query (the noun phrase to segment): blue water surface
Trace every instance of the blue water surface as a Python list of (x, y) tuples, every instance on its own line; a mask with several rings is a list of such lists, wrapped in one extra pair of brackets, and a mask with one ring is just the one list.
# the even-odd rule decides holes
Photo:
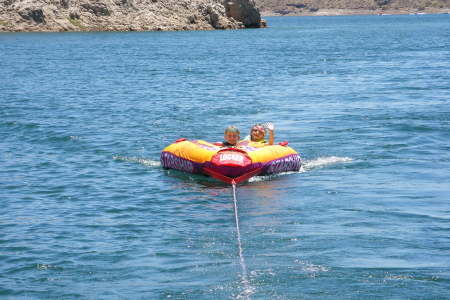
[[(422, 15), (410, 16), (289, 17), (268, 18), (269, 28), (232, 31), (111, 33), (0, 33), (0, 298), (9, 299), (448, 299), (450, 292), (450, 15)], [(286, 140), (303, 155), (304, 171), (275, 177), (258, 177), (237, 188), (237, 196), (243, 253), (248, 273), (246, 282), (238, 252), (231, 188), (208, 178), (163, 170), (158, 163), (161, 149), (181, 137), (221, 141), (224, 128), (231, 124), (239, 126), (244, 137), (253, 123), (274, 121), (277, 141)]]

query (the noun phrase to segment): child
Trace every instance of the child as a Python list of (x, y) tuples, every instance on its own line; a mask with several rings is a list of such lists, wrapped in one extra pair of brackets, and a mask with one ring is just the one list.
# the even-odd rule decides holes
[(238, 128), (234, 126), (230, 126), (225, 129), (224, 136), (225, 141), (223, 143), (222, 141), (222, 146), (225, 147), (236, 147), (238, 142), (240, 138), (240, 132)]
[(250, 134), (250, 139), (251, 141), (256, 142), (266, 143), (265, 139), (264, 141), (265, 135), (265, 130), (266, 128), (269, 132), (269, 145), (273, 145), (274, 143), (274, 126), (272, 123), (268, 122), (263, 125), (259, 124), (254, 125), (251, 129)]

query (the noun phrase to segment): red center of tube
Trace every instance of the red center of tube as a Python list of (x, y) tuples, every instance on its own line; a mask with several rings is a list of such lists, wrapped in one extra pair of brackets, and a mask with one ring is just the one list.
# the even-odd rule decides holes
[(252, 162), (251, 160), (245, 152), (238, 151), (234, 149), (225, 149), (220, 151), (212, 157), (211, 161), (214, 165), (219, 166), (244, 167), (249, 166)]

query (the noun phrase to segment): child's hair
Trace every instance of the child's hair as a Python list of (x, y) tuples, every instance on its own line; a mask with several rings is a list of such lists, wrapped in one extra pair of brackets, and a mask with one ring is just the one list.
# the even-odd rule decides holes
[(239, 136), (240, 132), (239, 129), (237, 127), (233, 126), (229, 126), (225, 129), (225, 133), (224, 131), (225, 135), (227, 132), (234, 133), (238, 134)]

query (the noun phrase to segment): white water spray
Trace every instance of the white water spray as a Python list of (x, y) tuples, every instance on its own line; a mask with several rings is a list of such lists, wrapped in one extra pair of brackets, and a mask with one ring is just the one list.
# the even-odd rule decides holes
[(305, 160), (302, 165), (299, 171), (292, 171), (274, 174), (262, 176), (256, 176), (249, 179), (248, 181), (252, 183), (254, 182), (258, 182), (270, 180), (281, 176), (298, 173), (302, 173), (330, 165), (341, 163), (347, 163), (353, 161), (353, 159), (349, 157), (341, 157), (332, 156), (328, 157), (320, 157), (313, 160)]
[(304, 161), (303, 165), (304, 171), (308, 171), (312, 169), (318, 168), (339, 163), (345, 163), (353, 161), (353, 159), (349, 157), (343, 157), (332, 156), (328, 157), (320, 157), (313, 160), (308, 161)]
[(143, 158), (137, 157), (117, 156), (113, 156), (114, 161), (115, 160), (131, 162), (153, 167), (159, 167), (161, 166), (161, 162), (159, 161)]

